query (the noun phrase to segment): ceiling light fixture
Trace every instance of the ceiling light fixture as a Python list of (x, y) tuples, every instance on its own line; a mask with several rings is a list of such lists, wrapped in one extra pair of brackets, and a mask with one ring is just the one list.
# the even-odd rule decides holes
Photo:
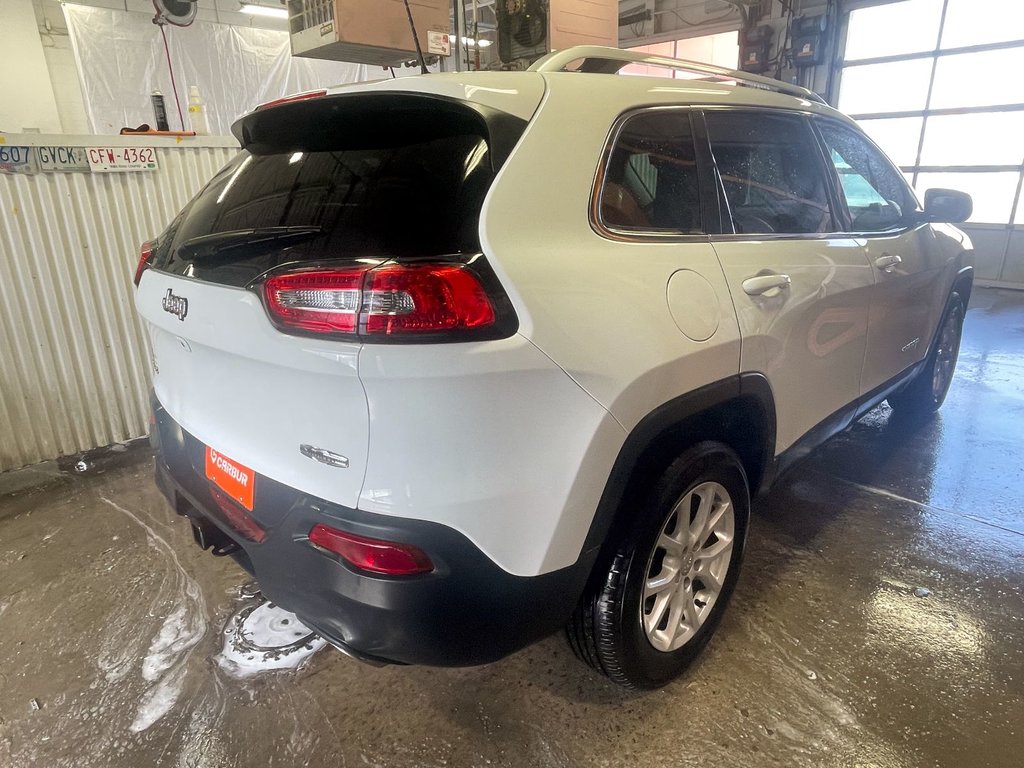
[(471, 47), (478, 46), (481, 48), (485, 48), (492, 45), (493, 41), (486, 39), (482, 39), (476, 40), (470, 37), (463, 37), (462, 40), (464, 44)]
[(274, 7), (250, 3), (243, 3), (241, 7), (241, 12), (251, 15), (271, 17), (284, 19), (288, 19), (288, 12), (286, 8), (282, 7)]

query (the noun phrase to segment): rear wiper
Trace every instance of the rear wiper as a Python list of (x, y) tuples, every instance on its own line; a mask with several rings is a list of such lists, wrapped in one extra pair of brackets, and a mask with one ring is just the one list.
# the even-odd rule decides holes
[[(323, 235), (325, 230), (319, 226), (279, 226), (226, 231), (191, 238), (180, 245), (175, 252), (178, 258), (196, 260), (218, 256), (241, 249), (261, 251), (269, 245), (285, 246)], [(232, 257), (237, 257), (238, 253), (230, 253)]]

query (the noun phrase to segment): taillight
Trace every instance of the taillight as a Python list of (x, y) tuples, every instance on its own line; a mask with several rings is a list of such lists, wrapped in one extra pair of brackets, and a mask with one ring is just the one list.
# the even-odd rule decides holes
[(366, 334), (380, 333), (387, 334), (445, 331), (459, 329), (474, 329), (492, 325), (495, 321), (494, 307), (478, 278), (463, 266), (439, 265), (399, 266), (393, 265), (370, 270), (363, 299), (366, 307)]
[(315, 90), (291, 95), (258, 105), (254, 111), (261, 110), (289, 103), (325, 96), (327, 92), (326, 90)]
[(404, 576), (427, 573), (433, 570), (434, 566), (427, 554), (416, 546), (361, 536), (320, 524), (316, 524), (309, 533), (309, 541), (314, 545), (337, 555), (358, 569), (373, 573), (396, 576)]
[(358, 335), (362, 337), (388, 337), (451, 333), (458, 336), (494, 327), (498, 319), (494, 303), (478, 276), (463, 264), (422, 264), (406, 265), (386, 264), (342, 269), (311, 270), (277, 275), (266, 280), (263, 289), (266, 305), (275, 323), (281, 328), (313, 333)]
[(153, 248), (154, 244), (151, 242), (145, 242), (141, 245), (140, 252), (140, 256), (134, 278), (134, 285), (138, 287), (143, 273), (150, 265), (150, 261), (153, 255)]
[(353, 333), (357, 330), (359, 313), (361, 306), (361, 290), (366, 268), (357, 269), (313, 271), (285, 274), (270, 278), (264, 283), (264, 294), (269, 311), (281, 325), (300, 330), (323, 333), (339, 332), (344, 333)]

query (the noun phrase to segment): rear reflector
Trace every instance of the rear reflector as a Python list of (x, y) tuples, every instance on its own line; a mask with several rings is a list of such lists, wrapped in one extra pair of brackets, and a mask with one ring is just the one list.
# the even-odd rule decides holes
[(478, 277), (464, 265), (440, 264), (388, 265), (316, 270), (288, 273), (269, 278), (264, 284), (264, 298), (270, 315), (279, 327), (314, 333), (338, 333), (365, 336), (391, 336), (470, 331), (491, 327), (496, 323), (496, 313), (492, 302)]
[(245, 510), (226, 494), (211, 485), (210, 491), (213, 498), (223, 515), (226, 523), (237, 532), (247, 539), (256, 543), (262, 543), (266, 538), (266, 532), (260, 524)]
[(141, 245), (140, 252), (140, 256), (134, 278), (134, 285), (138, 287), (143, 273), (150, 265), (153, 254), (153, 242), (145, 242)]
[(343, 531), (318, 523), (310, 530), (309, 539), (311, 543), (340, 557), (358, 569), (373, 573), (396, 576), (402, 576), (427, 573), (433, 570), (433, 565), (429, 557), (419, 548), (411, 545), (369, 538)]
[(261, 110), (289, 103), (325, 96), (327, 92), (326, 90), (315, 90), (292, 95), (288, 96), (258, 105), (254, 110)]

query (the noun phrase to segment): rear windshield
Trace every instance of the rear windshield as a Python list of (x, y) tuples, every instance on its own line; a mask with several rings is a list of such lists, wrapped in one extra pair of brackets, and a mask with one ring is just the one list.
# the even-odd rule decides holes
[(322, 117), (295, 108), (291, 127), (276, 125), (222, 170), (183, 211), (159, 241), (153, 266), (164, 271), (228, 285), (244, 286), (263, 273), (284, 264), (347, 259), (425, 257), (477, 252), (479, 209), (495, 175), (485, 122), (464, 119), (444, 120), (444, 113), (421, 108), (388, 115), (387, 110), (357, 111), (348, 123), (327, 127), (311, 118)]

